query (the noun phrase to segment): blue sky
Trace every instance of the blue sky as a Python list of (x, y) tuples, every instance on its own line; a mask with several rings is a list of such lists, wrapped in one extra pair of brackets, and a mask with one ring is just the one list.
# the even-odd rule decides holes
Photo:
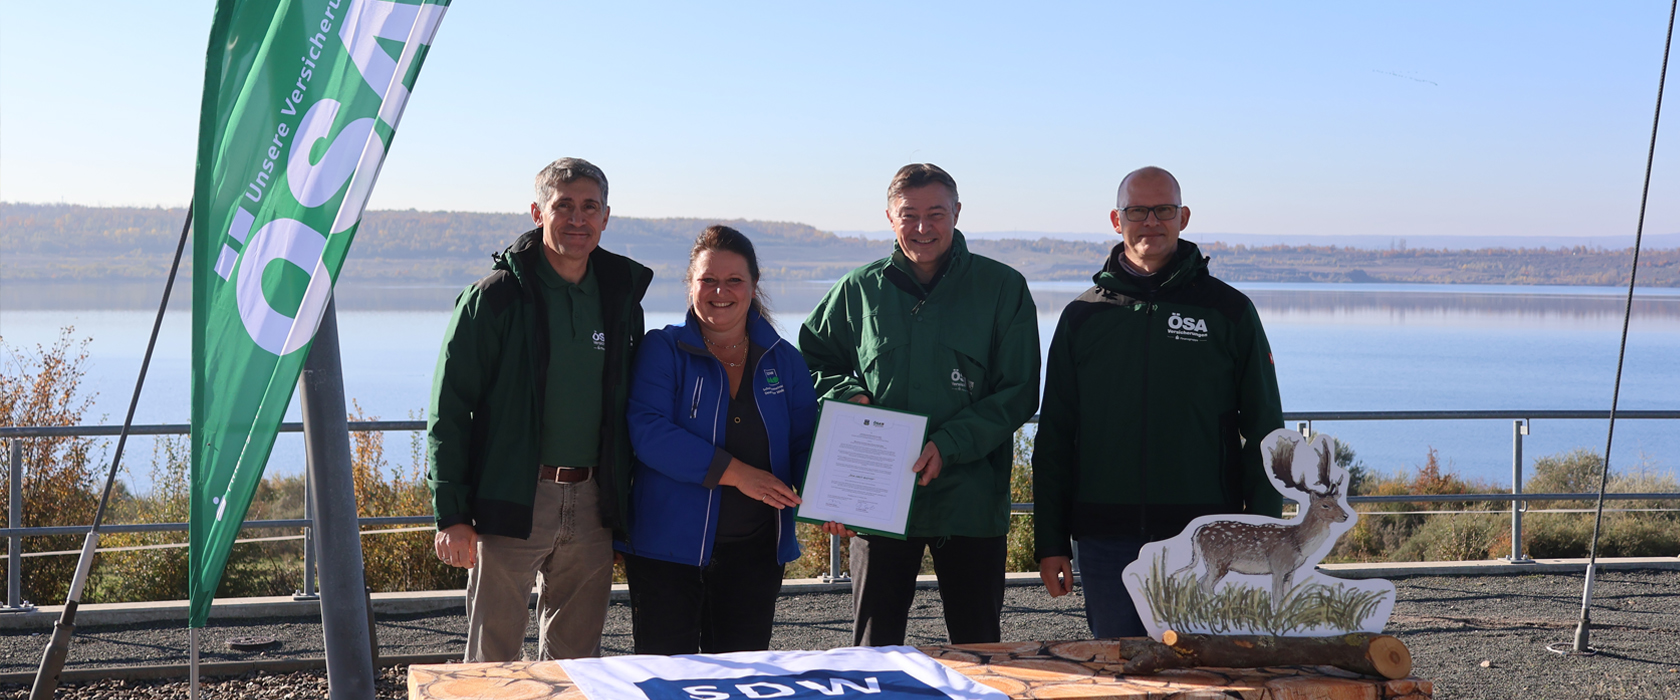
[[(1605, 3), (1076, 3), (1056, 4), (461, 2), (445, 18), (369, 206), (510, 212), (527, 207), (533, 173), (561, 154), (587, 157), (607, 170), (616, 215), (734, 217), (805, 222), (829, 230), (884, 230), (883, 191), (894, 169), (910, 161), (931, 161), (950, 169), (961, 187), (967, 231), (1103, 232), (1119, 176), (1138, 165), (1157, 164), (1178, 173), (1195, 216), (1190, 230), (1267, 234), (1627, 235), (1633, 232), (1669, 4), (1652, 0)], [(0, 200), (117, 205), (181, 205), (190, 195), (196, 115), (211, 3), (4, 3), (0, 3)], [(1672, 128), (1659, 146), (1647, 233), (1680, 232), (1680, 156)]]

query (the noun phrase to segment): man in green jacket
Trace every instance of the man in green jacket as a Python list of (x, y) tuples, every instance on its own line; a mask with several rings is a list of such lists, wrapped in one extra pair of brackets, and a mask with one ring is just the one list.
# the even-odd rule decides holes
[[(961, 208), (953, 178), (932, 164), (911, 164), (899, 170), (889, 187), (887, 216), (898, 240), (891, 256), (856, 269), (839, 281), (805, 320), (799, 342), (821, 397), (883, 406), (928, 415), (928, 439), (912, 469), (919, 473), (905, 539), (866, 535), (851, 538), (855, 645), (901, 645), (924, 550), (931, 548), (949, 636), (953, 643), (996, 642), (1000, 635), (1013, 434), (1037, 409), (1040, 362), (1036, 310), (1023, 276), (1006, 265), (969, 252), (956, 224)], [(854, 535), (832, 524), (829, 532)]]
[(1122, 181), (1110, 222), (1121, 237), (1091, 288), (1064, 308), (1049, 350), (1042, 412), (1033, 455), (1036, 551), (1043, 581), (1052, 597), (1070, 592), (1072, 576), (1070, 537), (1076, 539), (1089, 626), (1096, 638), (1146, 635), (1122, 578), (1122, 569), (1136, 559), (1143, 544), (1173, 537), (1197, 516), (1228, 513), (1281, 514), (1281, 496), (1264, 476), (1259, 445), (1265, 436), (1284, 424), (1271, 352), (1255, 308), (1246, 296), (1210, 275), (1197, 246), (1178, 237), (1192, 213), (1183, 204), (1177, 180), (1164, 169), (1149, 167), (1132, 172)]
[(630, 449), (625, 421), (630, 360), (645, 328), (641, 300), (653, 276), (645, 266), (597, 247), (610, 215), (607, 180), (599, 168), (582, 159), (561, 158), (538, 173), (532, 217), (536, 225), (495, 258), (492, 273), (461, 292), (445, 334), (428, 413), (430, 482), (437, 525), (436, 552), (445, 563), (469, 569), (467, 662), (518, 660), (522, 655), (533, 578), (539, 587), (539, 659), (597, 655), (611, 587), (613, 530), (621, 530), (628, 496)]

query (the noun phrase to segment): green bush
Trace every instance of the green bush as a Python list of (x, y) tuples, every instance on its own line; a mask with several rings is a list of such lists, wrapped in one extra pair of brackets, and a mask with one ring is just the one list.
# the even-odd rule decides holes
[[(100, 553), (89, 575), (87, 599), (91, 602), (129, 602), (185, 599), (187, 595), (188, 548), (178, 545), (187, 541), (186, 532), (157, 532), (153, 533), (114, 533), (101, 536)], [(186, 522), (189, 517), (188, 511), (190, 462), (188, 441), (182, 436), (160, 436), (155, 443), (150, 473), (153, 492), (145, 497), (128, 495), (118, 500), (114, 495), (110, 514), (114, 522), (131, 523)], [(128, 547), (145, 548), (122, 551), (109, 550)]]
[[(1035, 535), (1032, 513), (1020, 514), (1012, 513), (1006, 541), (1006, 561), (1005, 570), (1011, 572), (1037, 572), (1039, 568), (1035, 556)], [(1032, 439), (1027, 436), (1025, 430), (1016, 430), (1013, 440), (1012, 468), (1010, 486), (1011, 503), (1034, 503), (1032, 470), (1031, 465)]]
[(1363, 495), (1372, 476), (1372, 472), (1362, 460), (1357, 459), (1357, 454), (1351, 445), (1338, 439), (1332, 438), (1334, 446), (1333, 451), (1333, 458), (1336, 464), (1348, 472), (1348, 494), (1352, 496)]
[(1509, 516), (1487, 515), (1460, 515), (1410, 516), (1423, 522), (1383, 558), (1387, 561), (1457, 561), (1490, 559), (1509, 552)]
[[(1607, 499), (1599, 545), (1599, 557), (1647, 557), (1680, 555), (1680, 513), (1671, 511), (1680, 507), (1680, 501), (1620, 501)], [(1548, 513), (1531, 511), (1524, 521), (1524, 542), (1528, 556), (1539, 558), (1580, 558), (1589, 555), (1594, 519), (1593, 513)], [(1604, 459), (1592, 450), (1578, 449), (1567, 453), (1537, 459), (1534, 464), (1534, 474), (1525, 485), (1525, 491), (1532, 493), (1596, 493), (1604, 466)], [(1680, 485), (1671, 472), (1658, 472), (1647, 461), (1626, 472), (1610, 474), (1606, 487), (1607, 493), (1680, 493)], [(1536, 509), (1593, 509), (1597, 501), (1565, 501), (1535, 504)], [(1615, 512), (1621, 509), (1670, 509), (1670, 512)]]

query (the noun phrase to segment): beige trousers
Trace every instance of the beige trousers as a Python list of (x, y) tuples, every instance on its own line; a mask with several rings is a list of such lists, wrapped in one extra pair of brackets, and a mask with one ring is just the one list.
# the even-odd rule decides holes
[(532, 535), (526, 539), (484, 534), (479, 540), (476, 565), (469, 574), (467, 593), (468, 633), (466, 662), (520, 661), (529, 617), (529, 600), (534, 582), (538, 589), (537, 614), (538, 659), (597, 657), (611, 589), (613, 555), (610, 530), (602, 526), (598, 512), (596, 480), (574, 483), (538, 482), (534, 503)]

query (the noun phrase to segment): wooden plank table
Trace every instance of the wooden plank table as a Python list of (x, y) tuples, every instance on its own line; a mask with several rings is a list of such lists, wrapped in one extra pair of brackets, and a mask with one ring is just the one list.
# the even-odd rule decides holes
[[(1432, 697), (1432, 683), (1416, 678), (1389, 680), (1366, 677), (1328, 666), (1251, 669), (1176, 669), (1149, 676), (1123, 676), (1118, 640), (1030, 642), (919, 647), (923, 652), (963, 674), (1017, 698), (1069, 698), (1135, 700), (1241, 698), (1245, 700), (1427, 700)], [(558, 663), (547, 662), (412, 665), (409, 671), (410, 700), (585, 700)]]

